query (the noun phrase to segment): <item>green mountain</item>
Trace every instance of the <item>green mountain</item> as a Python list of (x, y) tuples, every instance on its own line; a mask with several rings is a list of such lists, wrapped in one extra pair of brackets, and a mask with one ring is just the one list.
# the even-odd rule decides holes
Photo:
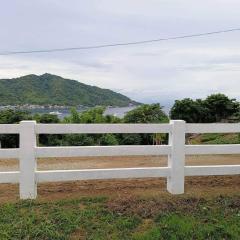
[(35, 75), (27, 75), (22, 77), (11, 79), (0, 79), (0, 105), (21, 105), (25, 104), (46, 105), (58, 105), (75, 106), (79, 105), (92, 106), (101, 105), (106, 106), (110, 105), (115, 106), (127, 106), (130, 104), (137, 104), (127, 97), (121, 94), (115, 92), (108, 89), (102, 89), (98, 87), (94, 86), (87, 85), (74, 80), (65, 79), (61, 77), (55, 75), (47, 74), (48, 73), (39, 76)]

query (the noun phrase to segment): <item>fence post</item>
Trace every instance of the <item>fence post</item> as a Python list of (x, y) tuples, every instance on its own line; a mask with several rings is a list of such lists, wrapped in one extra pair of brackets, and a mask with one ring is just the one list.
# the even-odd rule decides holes
[(36, 121), (21, 121), (20, 124), (20, 179), (20, 199), (35, 199), (37, 195), (37, 191), (35, 175), (36, 167), (35, 151), (36, 143), (36, 138), (35, 129)]
[(172, 132), (170, 132), (169, 137), (169, 144), (172, 148), (171, 154), (168, 157), (168, 166), (170, 169), (170, 175), (167, 180), (167, 189), (170, 193), (175, 194), (180, 194), (184, 193), (184, 177), (185, 155), (185, 121), (181, 120), (171, 120), (170, 123), (172, 126)]

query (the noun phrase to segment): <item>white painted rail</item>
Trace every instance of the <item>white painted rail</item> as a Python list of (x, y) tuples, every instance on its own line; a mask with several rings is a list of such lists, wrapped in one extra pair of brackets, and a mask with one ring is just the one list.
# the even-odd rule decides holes
[(239, 133), (240, 131), (240, 123), (206, 123), (196, 124), (188, 123), (190, 124), (186, 124), (186, 133)]
[(20, 130), (19, 125), (19, 124), (0, 124), (0, 134), (19, 134), (19, 128)]
[(72, 133), (89, 134), (114, 133), (169, 133), (173, 127), (169, 124), (37, 124), (36, 129), (36, 133), (39, 134), (68, 134)]
[(185, 148), (185, 154), (188, 155), (197, 155), (216, 154), (239, 154), (240, 152), (240, 144), (219, 144), (215, 145), (186, 145)]
[(104, 169), (96, 169), (74, 170), (66, 170), (44, 171), (38, 171), (36, 172), (37, 176), (37, 181), (40, 182), (44, 182), (78, 180), (83, 180), (104, 179), (108, 179), (131, 178), (144, 178), (149, 177), (147, 178), (156, 177), (167, 177), (169, 174), (169, 168), (167, 167), (150, 167), (146, 168), (126, 168)]
[(185, 176), (203, 176), (220, 175), (236, 175), (240, 174), (240, 165), (216, 165), (212, 166), (185, 166)]
[(90, 146), (68, 147), (37, 147), (36, 150), (36, 156), (40, 158), (47, 157), (76, 157), (91, 156), (89, 157), (98, 156), (129, 156), (133, 155), (137, 156), (144, 155), (167, 155), (171, 153), (171, 147), (167, 145), (158, 145), (160, 146), (152, 145), (146, 145), (148, 146), (140, 145), (132, 145), (128, 146), (127, 145), (123, 146)]
[[(240, 165), (189, 166), (185, 166), (185, 156), (195, 154), (240, 154), (240, 144), (214, 145), (185, 145), (185, 133), (240, 133), (240, 123), (191, 124), (187, 124), (181, 120), (174, 120), (167, 124), (38, 124), (34, 121), (23, 121), (19, 124), (0, 124), (0, 134), (20, 134), (20, 148), (10, 149), (0, 149), (0, 159), (18, 158), (20, 162), (20, 170), (11, 172), (0, 172), (0, 183), (20, 183), (20, 199), (34, 199), (37, 195), (37, 182), (44, 182), (68, 181), (98, 179), (161, 177), (167, 177), (167, 188), (170, 193), (175, 194), (179, 194), (184, 193), (184, 176), (232, 175), (240, 174)], [(136, 156), (159, 155), (168, 155), (168, 167), (127, 168), (101, 169), (62, 170), (40, 171), (37, 170), (36, 158), (51, 157), (103, 156), (129, 156), (132, 155)], [(137, 145), (125, 146), (89, 146), (67, 147), (40, 147), (36, 146), (37, 134), (74, 134), (82, 134), (126, 133), (169, 133), (169, 141), (168, 145), (153, 145), (141, 146)]]
[(19, 149), (15, 148), (11, 148), (13, 149), (0, 149), (0, 158), (6, 158), (4, 159), (9, 158), (19, 158)]
[(13, 171), (9, 172), (0, 172), (0, 183), (17, 183), (19, 182), (19, 178), (20, 172), (18, 171)]

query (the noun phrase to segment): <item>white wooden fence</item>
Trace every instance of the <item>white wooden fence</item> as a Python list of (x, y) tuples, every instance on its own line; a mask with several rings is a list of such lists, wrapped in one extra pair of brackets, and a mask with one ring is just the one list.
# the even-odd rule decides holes
[[(37, 182), (44, 182), (99, 179), (134, 178), (155, 177), (167, 177), (167, 190), (173, 194), (180, 194), (184, 193), (184, 176), (228, 175), (240, 174), (240, 165), (189, 166), (185, 166), (185, 155), (200, 154), (240, 154), (240, 144), (216, 145), (185, 145), (185, 133), (240, 133), (240, 123), (234, 124), (230, 123), (224, 124), (187, 124), (181, 120), (173, 120), (168, 124), (38, 124), (34, 121), (23, 121), (19, 124), (0, 124), (0, 134), (20, 134), (20, 147), (15, 149), (0, 149), (0, 158), (18, 158), (20, 162), (20, 167), (19, 171), (5, 172), (0, 172), (0, 183), (20, 183), (20, 199), (35, 199), (37, 195)], [(88, 156), (128, 156), (131, 155), (168, 155), (168, 167), (123, 168), (105, 169), (62, 170), (37, 171), (36, 158), (47, 157), (65, 157)], [(36, 140), (38, 134), (70, 134), (74, 133), (84, 134), (119, 133), (169, 133), (169, 145), (152, 145), (140, 146), (136, 145), (128, 146), (89, 146), (67, 147), (37, 147)]]

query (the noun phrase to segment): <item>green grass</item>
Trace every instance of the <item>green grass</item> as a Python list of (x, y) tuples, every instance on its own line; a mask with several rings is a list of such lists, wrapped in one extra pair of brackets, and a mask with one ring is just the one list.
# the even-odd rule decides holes
[(219, 197), (212, 199), (200, 199), (188, 197), (178, 197), (171, 199), (130, 199), (126, 201), (118, 200), (111, 200), (104, 197), (92, 198), (84, 198), (72, 200), (49, 202), (25, 201), (0, 205), (0, 240), (11, 239), (101, 239), (141, 240), (164, 239), (240, 239), (240, 195), (231, 197)]
[(191, 144), (239, 144), (240, 142), (240, 134), (229, 134), (211, 133), (204, 133), (206, 134), (202, 134), (191, 140)]

